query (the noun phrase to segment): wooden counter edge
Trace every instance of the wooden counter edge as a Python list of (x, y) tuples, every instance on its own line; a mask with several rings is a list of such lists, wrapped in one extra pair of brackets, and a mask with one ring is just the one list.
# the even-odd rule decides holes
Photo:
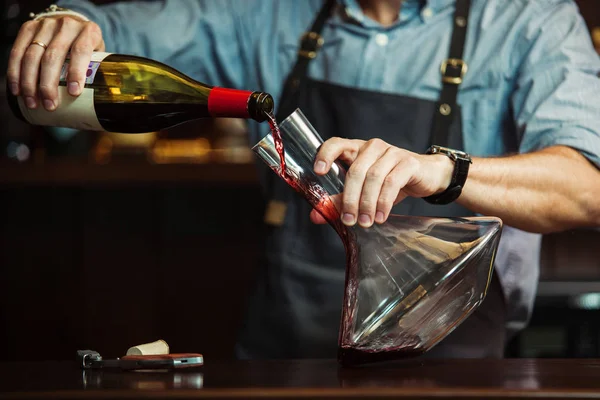
[(385, 387), (355, 388), (264, 388), (200, 389), (193, 390), (185, 389), (159, 390), (104, 390), (100, 389), (44, 392), (39, 391), (25, 392), (0, 393), (0, 399), (12, 400), (39, 399), (110, 399), (114, 400), (147, 399), (190, 399), (194, 398), (233, 399), (263, 399), (268, 398), (305, 399), (326, 398), (330, 399), (343, 398), (357, 398), (380, 399), (396, 398), (409, 399), (421, 399), (425, 398), (436, 399), (450, 398), (455, 399), (569, 399), (600, 399), (600, 391), (581, 389), (521, 389), (475, 388), (397, 388)]

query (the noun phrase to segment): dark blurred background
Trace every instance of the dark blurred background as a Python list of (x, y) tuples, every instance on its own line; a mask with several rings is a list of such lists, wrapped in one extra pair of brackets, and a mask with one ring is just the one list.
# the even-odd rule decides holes
[[(137, 136), (32, 127), (15, 119), (7, 108), (4, 75), (9, 50), (20, 26), (31, 10), (37, 12), (48, 6), (46, 1), (0, 0), (0, 59), (2, 74), (0, 81), (0, 360), (53, 359), (72, 359), (77, 349), (92, 348), (107, 356), (121, 357), (130, 346), (164, 338), (175, 352), (201, 352), (211, 359), (231, 358), (234, 340), (254, 276), (261, 235), (262, 201), (253, 165), (254, 159), (246, 141), (244, 124), (236, 119), (193, 122), (165, 132), (153, 132)], [(506, 352), (509, 357), (600, 357), (600, 230), (579, 230), (544, 236), (540, 287), (530, 327), (510, 342)], [(581, 10), (600, 54), (600, 0), (577, 0)]]

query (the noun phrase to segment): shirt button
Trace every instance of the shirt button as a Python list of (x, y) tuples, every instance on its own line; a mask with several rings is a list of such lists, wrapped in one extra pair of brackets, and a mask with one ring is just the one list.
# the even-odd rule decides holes
[(429, 8), (424, 8), (422, 11), (422, 15), (424, 18), (428, 18), (432, 16), (433, 14), (432, 10)]
[(375, 36), (375, 41), (379, 46), (383, 46), (382, 47), (387, 45), (389, 41), (388, 36), (385, 34), (380, 33)]

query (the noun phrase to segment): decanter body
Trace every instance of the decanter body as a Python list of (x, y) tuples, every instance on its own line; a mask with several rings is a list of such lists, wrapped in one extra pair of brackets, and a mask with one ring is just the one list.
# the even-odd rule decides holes
[(490, 217), (445, 218), (391, 215), (385, 223), (366, 228), (358, 226), (348, 227), (341, 223), (335, 200), (343, 191), (345, 174), (343, 167), (336, 163), (325, 176), (316, 175), (313, 170), (314, 160), (322, 139), (299, 109), (280, 124), (285, 153), (285, 171), (281, 171), (281, 162), (272, 135), (268, 135), (253, 147), (254, 152), (277, 174), (304, 197), (334, 228), (344, 244), (346, 255), (346, 282), (339, 336), (338, 361), (344, 365), (353, 365), (418, 355), (429, 350), (449, 334), (481, 304), (487, 292), (492, 276), (494, 260), (502, 228), (501, 219)]

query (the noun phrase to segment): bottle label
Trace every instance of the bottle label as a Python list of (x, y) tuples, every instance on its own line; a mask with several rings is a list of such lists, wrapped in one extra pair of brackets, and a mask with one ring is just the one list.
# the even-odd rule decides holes
[[(25, 119), (32, 124), (44, 126), (55, 126), (85, 130), (100, 131), (104, 130), (97, 117), (94, 105), (94, 89), (87, 87), (83, 89), (81, 94), (77, 97), (71, 96), (68, 92), (66, 86), (58, 86), (58, 97), (59, 105), (55, 111), (46, 111), (40, 103), (36, 109), (31, 109), (27, 108), (22, 97), (18, 96), (18, 101), (19, 107)], [(88, 70), (86, 80), (86, 84), (92, 84), (99, 66), (102, 60), (107, 57), (110, 53), (99, 53), (92, 53), (92, 58)], [(66, 72), (68, 64), (68, 59), (63, 66), (61, 74), (60, 81), (66, 82)]]
[[(100, 65), (100, 62), (90, 61), (86, 74), (85, 84), (93, 84), (94, 80), (97, 70)], [(69, 65), (68, 61), (63, 64), (59, 80), (61, 82), (67, 82), (67, 74)]]
[(18, 96), (18, 101), (19, 107), (25, 119), (32, 124), (44, 126), (54, 126), (86, 130), (100, 131), (104, 130), (97, 117), (94, 106), (94, 90), (86, 87), (78, 97), (71, 96), (68, 92), (66, 86), (58, 86), (58, 93), (59, 107), (53, 111), (46, 111), (40, 103), (36, 109), (31, 109), (27, 108), (22, 97)]
[[(85, 84), (93, 84), (98, 69), (101, 63), (105, 58), (112, 53), (98, 52), (93, 52), (86, 74)], [(69, 64), (70, 59), (68, 57), (62, 67), (60, 76), (59, 80), (66, 83)]]

